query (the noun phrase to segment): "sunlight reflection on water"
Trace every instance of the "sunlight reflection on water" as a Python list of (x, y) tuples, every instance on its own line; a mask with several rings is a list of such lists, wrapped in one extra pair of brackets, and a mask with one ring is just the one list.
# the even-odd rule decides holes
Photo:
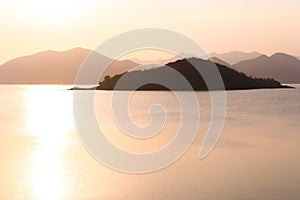
[(36, 135), (42, 135), (46, 136), (61, 135), (65, 133), (71, 129), (73, 125), (72, 110), (72, 96), (67, 94), (62, 91), (58, 91), (56, 87), (47, 86), (50, 87), (46, 89), (42, 87), (36, 87), (28, 88), (26, 96), (28, 97), (26, 100), (27, 114), (26, 118), (27, 122), (27, 127), (30, 133)]
[(37, 199), (50, 200), (62, 199), (67, 192), (68, 188), (65, 179), (66, 169), (64, 165), (64, 154), (67, 147), (66, 141), (68, 132), (72, 129), (72, 96), (67, 94), (63, 91), (59, 92), (56, 87), (47, 86), (50, 88), (38, 87), (39, 86), (29, 88), (26, 94), (27, 98), (26, 103), (27, 110), (26, 123), (28, 131), (31, 135), (37, 136), (35, 140), (36, 147), (31, 156), (31, 161), (29, 166), (28, 179), (28, 184), (32, 188), (34, 195)]

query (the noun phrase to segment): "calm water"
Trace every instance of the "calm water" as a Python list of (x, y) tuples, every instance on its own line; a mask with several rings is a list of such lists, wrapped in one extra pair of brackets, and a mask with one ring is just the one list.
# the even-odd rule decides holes
[[(204, 160), (198, 160), (198, 152), (209, 122), (210, 114), (210, 104), (208, 94), (204, 92), (196, 93), (200, 101), (201, 121), (197, 137), (190, 149), (174, 164), (167, 168), (154, 173), (139, 175), (124, 174), (110, 169), (100, 164), (91, 157), (81, 145), (75, 130), (72, 113), (72, 98), (73, 92), (65, 90), (68, 86), (13, 86), (1, 85), (0, 112), (0, 199), (138, 199), (240, 199), (300, 199), (300, 102), (300, 85), (296, 85), (297, 89), (233, 91), (227, 92), (227, 116), (225, 126), (221, 138), (212, 153)], [(161, 134), (148, 140), (135, 141), (121, 134), (112, 121), (110, 104), (98, 103), (103, 101), (108, 103), (112, 93), (97, 91), (95, 97), (95, 106), (98, 120), (104, 122), (103, 127), (108, 132), (107, 137), (120, 147), (132, 151), (151, 151), (163, 146), (165, 142), (173, 137), (180, 118), (180, 113), (177, 102), (172, 94), (168, 92), (137, 92), (133, 97), (129, 108), (133, 119), (139, 126), (151, 123), (147, 111), (152, 103), (161, 103), (168, 112), (168, 119), (166, 125)], [(84, 97), (80, 103), (85, 104)]]

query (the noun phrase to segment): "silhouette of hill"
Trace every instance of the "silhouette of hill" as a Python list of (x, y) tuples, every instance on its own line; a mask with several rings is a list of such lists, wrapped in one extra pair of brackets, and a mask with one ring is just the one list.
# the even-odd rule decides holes
[(235, 64), (242, 61), (247, 60), (253, 59), (258, 57), (262, 55), (261, 53), (256, 52), (252, 52), (248, 53), (237, 51), (234, 51), (230, 52), (221, 54), (213, 53), (209, 55), (212, 57), (216, 57), (222, 60), (231, 65)]
[(282, 53), (276, 53), (270, 57), (263, 55), (257, 58), (245, 61), (240, 62), (231, 66), (235, 69), (244, 73), (251, 76), (258, 77), (263, 77), (261, 78), (268, 77), (273, 78), (281, 82), (286, 83), (300, 83), (300, 61), (295, 57)]
[[(141, 80), (151, 80), (151, 78), (155, 78), (161, 80), (167, 80), (172, 81), (173, 77), (169, 76), (171, 75), (167, 73), (169, 67), (175, 70), (184, 76), (186, 80), (188, 80), (190, 84), (194, 90), (207, 90), (207, 87), (202, 77), (194, 67), (203, 69), (208, 70), (215, 64), (211, 61), (201, 59), (197, 58), (187, 58), (189, 59), (184, 59), (173, 62), (167, 64), (168, 67), (164, 66), (159, 68), (141, 71), (134, 71), (116, 75), (112, 77), (105, 77), (105, 79), (99, 83), (97, 89), (106, 90), (113, 90), (120, 78), (126, 74), (128, 85), (120, 85), (118, 88), (120, 90), (129, 90), (133, 89), (129, 85), (137, 83)], [(235, 70), (220, 64), (216, 64), (217, 67), (222, 77), (224, 84), (226, 90), (247, 89), (272, 88), (281, 88), (287, 86), (282, 86), (279, 82), (273, 79), (252, 78), (246, 75)], [(140, 90), (169, 90), (161, 85), (151, 83), (143, 86), (138, 89)], [(173, 80), (173, 85), (172, 86), (174, 90), (187, 90), (187, 88), (179, 83)], [(212, 89), (216, 90), (223, 89), (216, 86)], [(190, 62), (194, 63), (194, 66), (190, 63)]]
[[(82, 63), (85, 59), (92, 51), (87, 49), (80, 48), (76, 48), (70, 50), (61, 52), (53, 51), (47, 51), (38, 53), (33, 55), (25, 56), (13, 59), (7, 62), (0, 66), (0, 83), (3, 84), (73, 84), (77, 73)], [(99, 63), (108, 62), (113, 62), (105, 74), (112, 75), (118, 73), (122, 73), (138, 65), (138, 64), (132, 61), (128, 60), (119, 61), (115, 61), (98, 53), (93, 52), (93, 57), (90, 63), (93, 67), (97, 68), (99, 65)]]

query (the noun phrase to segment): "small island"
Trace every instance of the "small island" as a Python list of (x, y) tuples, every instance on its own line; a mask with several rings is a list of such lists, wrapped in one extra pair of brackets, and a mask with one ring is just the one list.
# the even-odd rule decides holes
[[(210, 87), (210, 90), (238, 90), (253, 89), (276, 88), (292, 88), (292, 87), (283, 85), (279, 82), (273, 79), (269, 78), (254, 78), (246, 75), (228, 67), (224, 65), (216, 63), (211, 61), (198, 58), (186, 58), (169, 63), (164, 66), (157, 68), (135, 71), (126, 72), (124, 73), (115, 75), (111, 77), (106, 75), (103, 80), (99, 82), (99, 86), (89, 89), (106, 90), (116, 90), (115, 86), (116, 86), (121, 77), (126, 74), (126, 80), (132, 82), (140, 82), (136, 80), (151, 80), (151, 77), (162, 79), (173, 79), (166, 73), (167, 69), (171, 68), (175, 70), (181, 74), (189, 83), (191, 87), (194, 91), (207, 91), (208, 88), (202, 76), (201, 76), (196, 68), (208, 69), (211, 67), (216, 66), (219, 71), (224, 83), (225, 88), (221, 88), (217, 86)], [(135, 90), (154, 91), (159, 91), (170, 90), (170, 89), (162, 85), (154, 83), (149, 83), (138, 88)], [(174, 86), (172, 85), (173, 90), (189, 90), (179, 84), (177, 84), (173, 80)], [(117, 90), (132, 90), (132, 87), (129, 87), (127, 83), (124, 86), (119, 84)], [(73, 88), (75, 90), (79, 90), (83, 88)]]

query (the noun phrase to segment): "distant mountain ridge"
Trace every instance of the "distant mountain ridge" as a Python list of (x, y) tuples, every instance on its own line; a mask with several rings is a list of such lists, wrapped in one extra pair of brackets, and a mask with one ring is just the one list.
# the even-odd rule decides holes
[[(0, 65), (0, 84), (73, 84), (77, 73), (81, 65), (87, 56), (92, 54), (94, 58), (89, 60), (89, 63), (95, 71), (99, 70), (99, 63), (112, 63), (111, 65), (104, 75), (111, 75), (118, 74), (129, 71), (138, 66), (139, 61), (135, 62), (131, 60), (114, 60), (91, 50), (82, 48), (76, 48), (69, 50), (60, 52), (51, 50), (37, 53), (32, 55), (19, 57)], [(223, 65), (230, 67), (254, 77), (265, 77), (274, 78), (284, 83), (300, 83), (299, 73), (300, 65), (300, 61), (298, 58), (283, 53), (279, 53), (269, 57), (256, 52), (248, 53), (234, 51), (223, 54), (210, 54), (211, 56), (215, 55), (215, 57), (211, 57), (210, 60)], [(156, 61), (147, 61), (148, 63), (158, 63), (162, 66), (168, 63), (190, 57), (191, 55), (183, 53), (170, 59), (163, 59)], [(245, 59), (232, 65), (231, 63), (241, 59)]]
[(82, 48), (75, 48), (70, 50), (60, 52), (56, 51), (46, 51), (37, 53), (32, 55), (16, 58), (9, 61), (0, 66), (0, 83), (3, 84), (74, 84), (75, 79), (78, 71), (81, 65), (89, 54), (93, 53), (93, 59), (90, 63), (93, 67), (97, 68), (99, 64), (104, 62), (106, 63), (113, 62), (105, 74), (111, 75), (124, 72), (129, 70), (134, 67), (138, 66), (138, 64), (132, 61), (128, 60), (116, 61), (91, 50)]
[(216, 53), (212, 53), (211, 52), (210, 57), (216, 57), (222, 60), (231, 65), (235, 64), (242, 61), (247, 60), (253, 59), (258, 57), (262, 55), (261, 53), (255, 52), (246, 52), (236, 51), (233, 51), (229, 52), (220, 54)]
[(223, 65), (228, 67), (232, 66), (230, 64), (217, 57), (211, 57), (209, 60), (215, 63)]
[[(176, 60), (180, 60), (186, 58), (197, 57), (197, 56), (193, 54), (181, 53), (178, 55), (176, 55), (172, 57), (164, 59), (150, 60), (142, 60), (135, 58), (129, 59), (131, 60), (138, 63), (145, 65), (150, 64), (155, 64), (162, 65), (162, 66), (168, 63), (178, 61)], [(206, 59), (210, 56), (205, 55), (207, 56), (203, 57), (200, 58)]]
[(262, 55), (256, 58), (249, 60), (242, 61), (236, 64), (232, 65), (232, 69), (233, 68), (239, 71), (247, 74), (254, 77), (262, 77), (262, 78), (266, 77), (273, 78), (283, 83), (300, 83), (300, 60), (293, 56), (283, 53), (276, 53), (271, 56)]

